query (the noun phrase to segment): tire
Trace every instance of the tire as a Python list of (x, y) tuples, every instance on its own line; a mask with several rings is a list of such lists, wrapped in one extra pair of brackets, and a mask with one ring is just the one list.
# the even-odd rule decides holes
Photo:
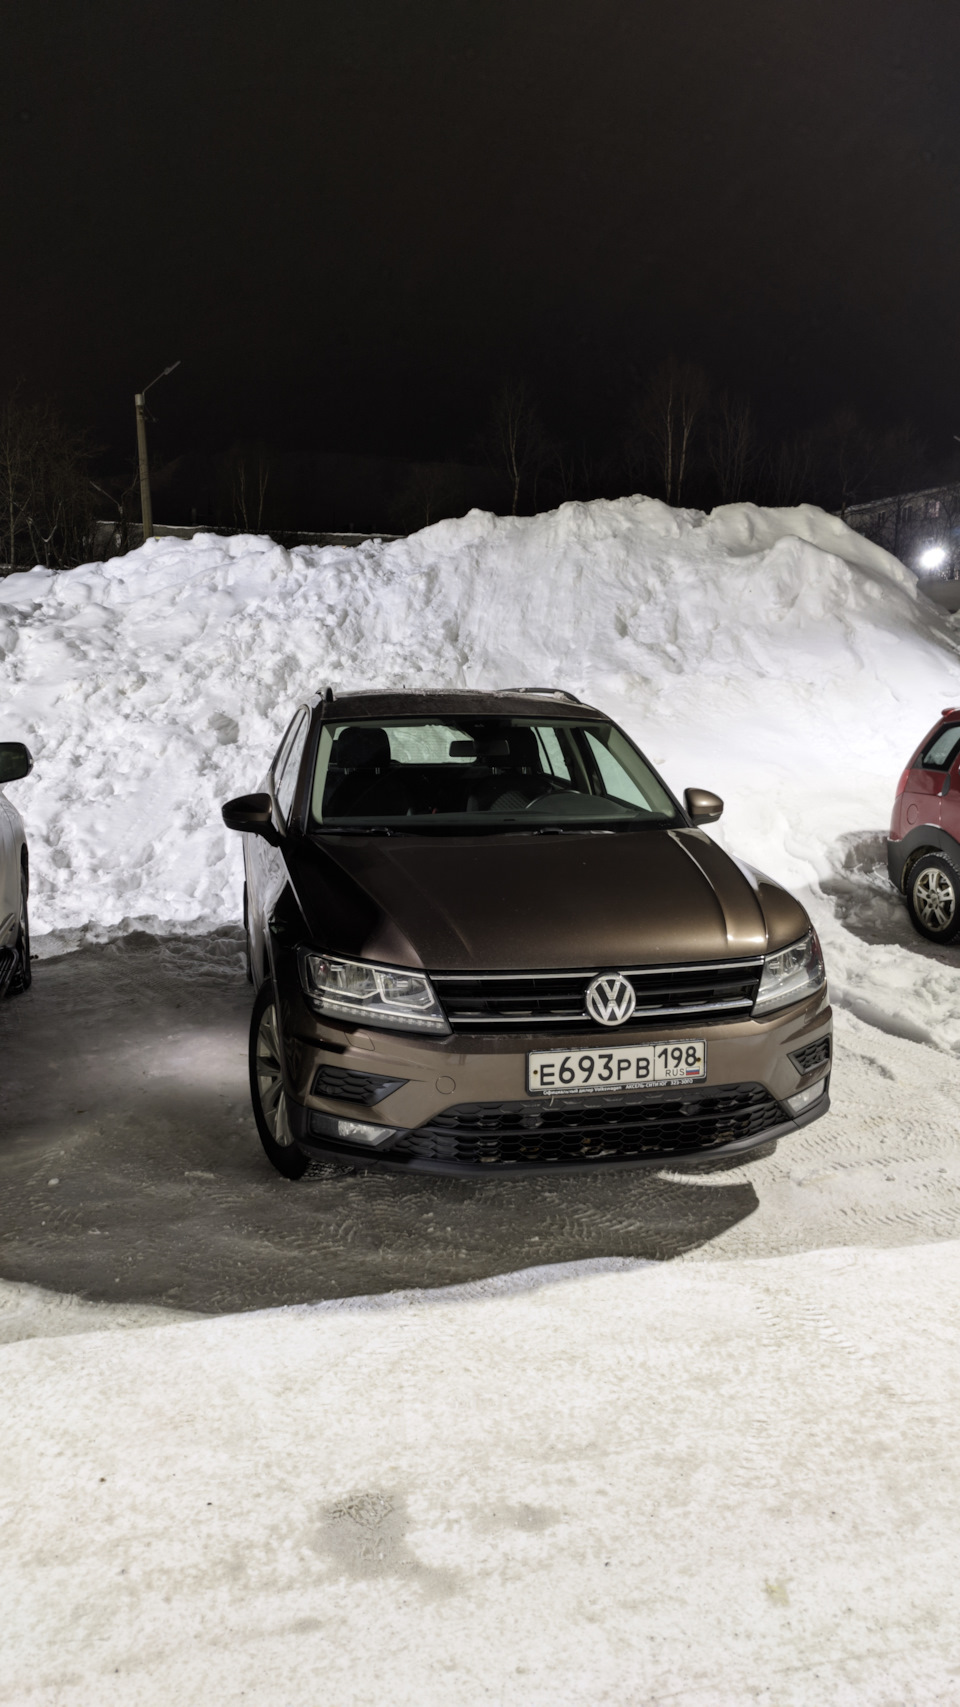
[(960, 872), (944, 855), (931, 853), (920, 857), (910, 870), (906, 891), (908, 908), (915, 928), (928, 940), (944, 944), (953, 942), (960, 933)]
[(309, 1158), (290, 1136), (282, 1074), (282, 1051), (275, 988), (268, 979), (261, 987), (254, 1002), (250, 1030), (249, 1061), (251, 1096), (255, 1121), (263, 1149), (274, 1168), (288, 1180), (299, 1180), (310, 1165)]
[(28, 905), (28, 878), (26, 869), (21, 866), (21, 895), (20, 926), (15, 949), (17, 960), (15, 968), (8, 987), (11, 994), (22, 993), (29, 989), (32, 982), (32, 973)]

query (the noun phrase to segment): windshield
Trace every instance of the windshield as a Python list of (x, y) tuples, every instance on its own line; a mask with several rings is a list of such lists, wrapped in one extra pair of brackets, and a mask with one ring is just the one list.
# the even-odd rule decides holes
[(684, 822), (662, 783), (620, 731), (603, 719), (559, 720), (459, 715), (449, 717), (393, 719), (381, 723), (357, 722), (323, 725), (310, 808), (313, 828), (375, 828), (423, 832), (503, 830), (610, 829), (671, 825)]

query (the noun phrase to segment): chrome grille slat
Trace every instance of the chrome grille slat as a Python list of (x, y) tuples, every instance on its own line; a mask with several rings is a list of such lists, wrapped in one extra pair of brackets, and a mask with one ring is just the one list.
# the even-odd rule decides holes
[[(430, 974), (433, 983), (439, 985), (468, 980), (473, 983), (514, 981), (525, 979), (584, 980), (588, 982), (598, 975), (613, 968), (596, 967), (574, 970), (533, 970), (525, 972), (479, 973), (442, 972)], [(762, 969), (763, 957), (732, 961), (685, 963), (641, 968), (621, 967), (615, 968), (629, 978), (654, 977), (672, 973), (701, 973), (718, 971)]]
[[(584, 995), (588, 984), (599, 974), (597, 969), (501, 973), (439, 973), (430, 975), (454, 1031), (487, 1030), (530, 1030), (563, 1027), (609, 1035), (618, 1028), (601, 1027), (585, 1010)], [(762, 956), (743, 960), (618, 969), (633, 983), (639, 1003), (627, 1026), (689, 1020), (700, 1023), (746, 1013), (753, 1007), (763, 963)]]

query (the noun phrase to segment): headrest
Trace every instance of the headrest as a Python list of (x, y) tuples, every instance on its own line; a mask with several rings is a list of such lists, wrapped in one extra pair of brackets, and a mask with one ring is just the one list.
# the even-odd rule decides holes
[(382, 728), (368, 725), (350, 725), (339, 733), (331, 758), (335, 764), (346, 769), (384, 767), (390, 764), (390, 747), (388, 735)]
[(535, 730), (528, 726), (512, 727), (508, 733), (510, 760), (514, 767), (524, 769), (532, 769), (538, 771), (542, 770), (542, 763), (539, 746)]

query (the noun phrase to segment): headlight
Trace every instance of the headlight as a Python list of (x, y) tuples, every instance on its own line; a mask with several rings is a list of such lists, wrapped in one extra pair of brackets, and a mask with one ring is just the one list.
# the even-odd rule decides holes
[(325, 955), (301, 949), (298, 956), (301, 982), (306, 998), (316, 1012), (377, 1028), (389, 1028), (448, 1034), (450, 1028), (427, 976), (420, 973)]
[(816, 933), (811, 929), (802, 939), (782, 952), (766, 957), (753, 1013), (757, 1017), (784, 1006), (797, 1002), (819, 990), (825, 984), (825, 967)]

